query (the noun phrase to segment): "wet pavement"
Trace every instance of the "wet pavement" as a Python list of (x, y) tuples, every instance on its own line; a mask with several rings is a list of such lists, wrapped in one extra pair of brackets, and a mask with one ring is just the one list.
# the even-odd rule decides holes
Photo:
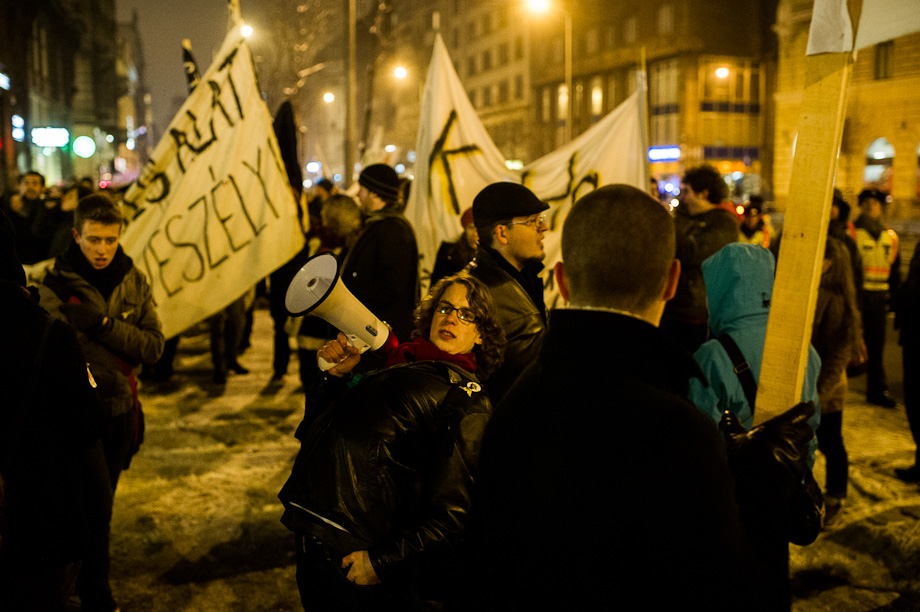
[[(167, 383), (145, 383), (141, 394), (147, 421), (145, 443), (119, 484), (113, 521), (112, 552), (112, 584), (122, 612), (276, 612), (301, 610), (294, 574), (293, 537), (279, 522), (282, 510), (276, 496), (288, 474), (299, 445), (292, 436), (304, 409), (295, 356), (285, 380), (271, 383), (271, 321), (267, 310), (256, 310), (252, 346), (239, 360), (251, 373), (230, 376), (225, 386), (213, 383), (206, 333), (183, 337), (176, 363), (177, 374)], [(844, 435), (851, 463), (849, 496), (836, 523), (809, 547), (792, 547), (791, 560), (795, 612), (879, 612), (920, 610), (920, 488), (897, 481), (892, 468), (909, 466), (914, 450), (902, 406), (890, 411), (863, 403), (862, 379), (853, 380), (844, 419)], [(895, 397), (901, 397), (899, 348), (890, 343), (886, 364)], [(819, 453), (816, 476), (823, 483), (823, 462)]]

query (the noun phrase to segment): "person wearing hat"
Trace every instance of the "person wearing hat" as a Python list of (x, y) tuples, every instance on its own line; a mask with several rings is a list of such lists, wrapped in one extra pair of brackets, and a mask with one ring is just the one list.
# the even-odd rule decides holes
[(507, 182), (498, 182), (486, 186), (475, 196), (472, 208), (473, 219), (479, 238), (479, 244), (475, 260), (470, 265), (471, 273), (488, 286), (492, 294), (507, 341), (504, 363), (486, 382), (487, 389), (496, 405), (509, 389), (525, 367), (535, 358), (540, 348), (546, 327), (546, 311), (543, 296), (543, 281), (539, 275), (543, 268), (542, 260), (545, 256), (543, 241), (547, 227), (545, 211), (550, 207), (523, 185)]
[(894, 398), (889, 394), (883, 361), (886, 330), (886, 316), (889, 304), (889, 297), (897, 293), (900, 283), (900, 265), (899, 242), (897, 234), (882, 222), (883, 204), (887, 202), (887, 195), (875, 188), (863, 190), (858, 197), (860, 215), (855, 222), (856, 240), (862, 257), (863, 269), (863, 279), (861, 303), (865, 344), (868, 352), (866, 398), (869, 403), (889, 408), (897, 406)]
[(364, 231), (349, 251), (342, 266), (341, 277), (347, 288), (372, 312), (391, 327), (400, 341), (409, 340), (413, 326), (413, 313), (419, 297), (418, 263), (419, 255), (414, 230), (401, 213), (400, 180), (394, 169), (384, 164), (373, 164), (364, 169), (358, 179), (359, 187), (358, 200), (365, 216)]
[(769, 215), (764, 214), (763, 205), (763, 198), (758, 195), (751, 195), (744, 208), (744, 215), (741, 221), (739, 242), (762, 246), (769, 249), (770, 243), (773, 236), (773, 228)]

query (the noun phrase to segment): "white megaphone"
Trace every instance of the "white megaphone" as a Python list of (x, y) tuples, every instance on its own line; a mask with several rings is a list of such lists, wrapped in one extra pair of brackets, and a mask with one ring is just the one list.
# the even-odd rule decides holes
[[(285, 308), (293, 316), (312, 314), (323, 319), (346, 335), (349, 343), (361, 352), (379, 349), (386, 342), (390, 331), (387, 325), (379, 319), (351, 293), (341, 280), (338, 261), (332, 253), (326, 252), (312, 257), (304, 264), (291, 281), (285, 297)], [(320, 370), (327, 371), (335, 365), (317, 357)]]

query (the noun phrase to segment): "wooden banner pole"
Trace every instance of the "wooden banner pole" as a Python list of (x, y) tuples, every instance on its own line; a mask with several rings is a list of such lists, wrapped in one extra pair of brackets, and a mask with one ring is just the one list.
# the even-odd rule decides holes
[(806, 365), (829, 220), (832, 193), (845, 116), (847, 89), (854, 53), (829, 53), (806, 57), (806, 84), (800, 117), (781, 246), (758, 387), (754, 426), (789, 409), (800, 400)]

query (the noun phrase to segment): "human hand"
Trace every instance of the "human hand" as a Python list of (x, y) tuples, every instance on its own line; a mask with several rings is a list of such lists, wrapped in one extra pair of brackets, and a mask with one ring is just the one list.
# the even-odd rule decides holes
[(23, 206), (21, 195), (17, 194), (11, 195), (9, 203), (11, 211), (15, 213), (21, 213)]
[(348, 568), (347, 579), (357, 585), (366, 586), (378, 584), (381, 582), (377, 576), (370, 561), (368, 553), (366, 550), (352, 552), (342, 559), (342, 569)]
[(60, 311), (65, 315), (72, 326), (79, 330), (91, 335), (97, 333), (102, 330), (106, 318), (104, 313), (85, 303), (78, 303), (74, 304), (68, 303), (60, 305)]
[(349, 344), (346, 336), (340, 332), (337, 338), (325, 344), (321, 349), (317, 351), (317, 357), (333, 365), (334, 366), (326, 372), (337, 377), (341, 377), (348, 373), (360, 362), (361, 356), (360, 351)]

